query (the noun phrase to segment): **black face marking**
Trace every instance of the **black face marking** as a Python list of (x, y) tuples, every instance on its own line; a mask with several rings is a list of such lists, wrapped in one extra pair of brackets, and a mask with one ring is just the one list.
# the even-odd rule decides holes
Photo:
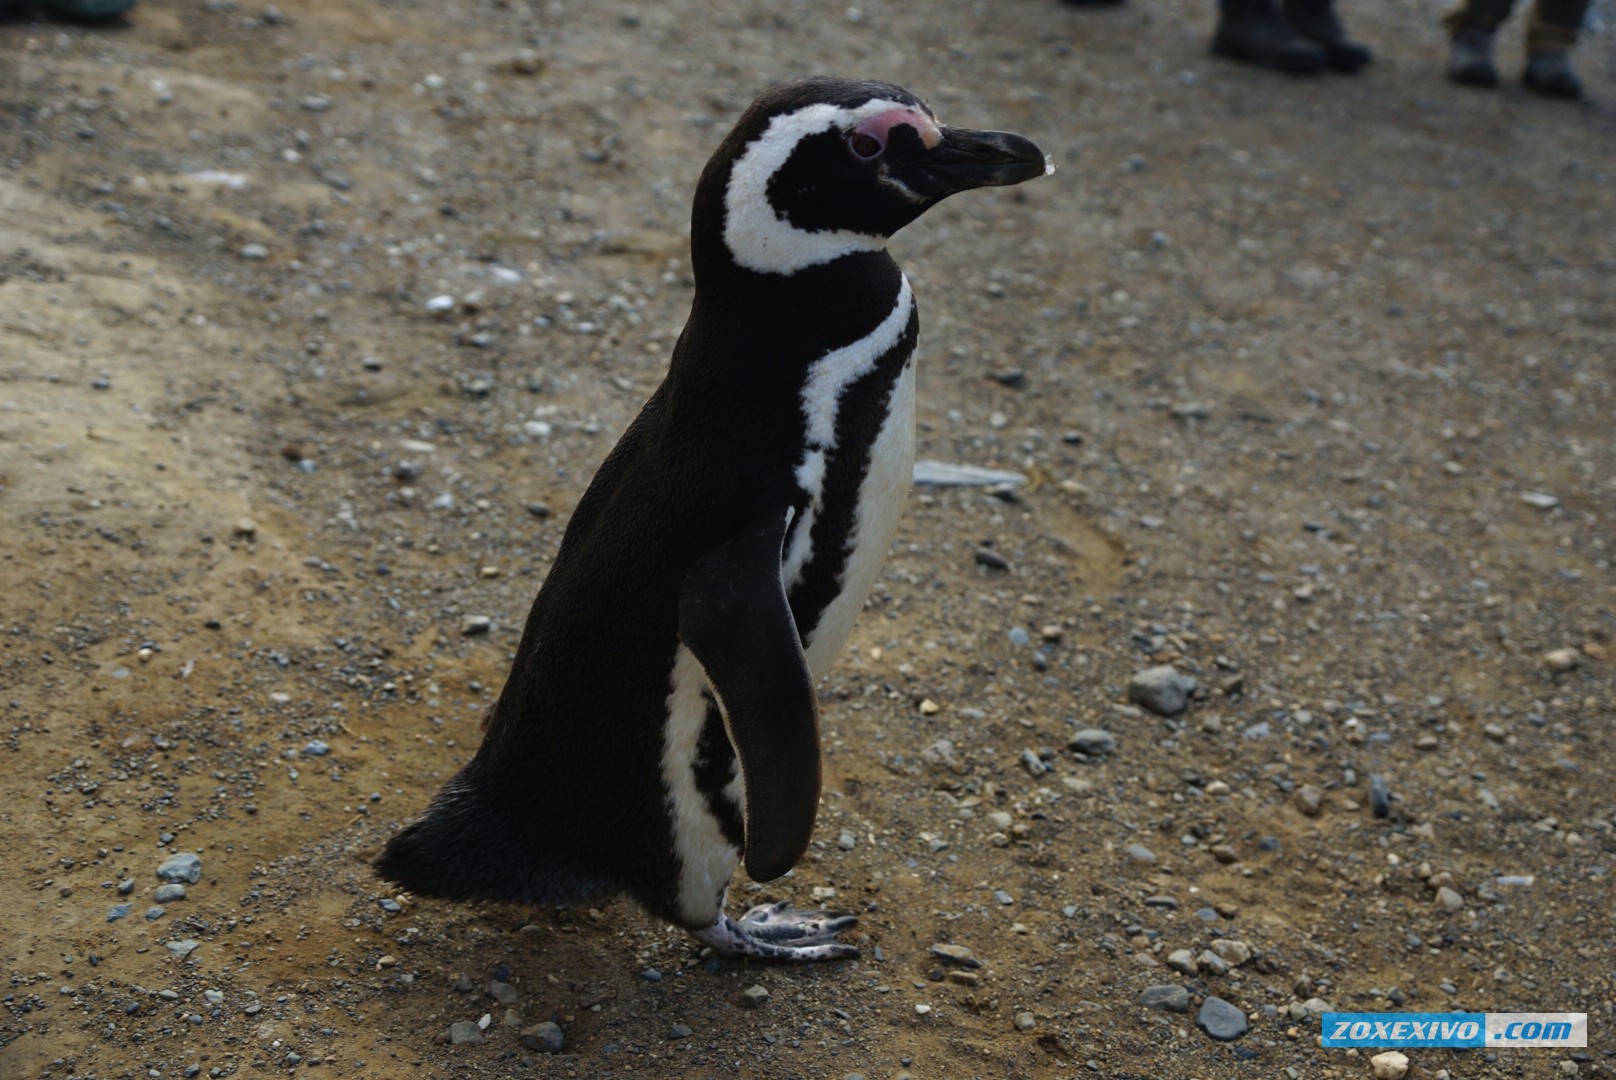
[[(767, 194), (774, 211), (797, 228), (809, 232), (843, 230), (877, 236), (889, 236), (918, 217), (928, 204), (881, 180), (883, 176), (898, 171), (912, 156), (926, 152), (918, 132), (911, 125), (894, 126), (884, 148), (873, 136), (829, 130), (801, 139), (787, 162), (769, 179)], [(859, 155), (853, 144), (861, 138), (876, 144), (876, 152), (867, 159)]]

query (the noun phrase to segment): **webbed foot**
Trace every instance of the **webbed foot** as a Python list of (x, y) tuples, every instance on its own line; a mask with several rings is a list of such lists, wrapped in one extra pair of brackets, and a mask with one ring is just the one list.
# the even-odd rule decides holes
[(694, 933), (696, 937), (722, 955), (730, 957), (787, 962), (804, 962), (859, 958), (858, 947), (836, 940), (836, 935), (856, 924), (858, 918), (852, 914), (796, 909), (787, 901), (753, 907), (737, 921), (722, 912), (713, 926)]

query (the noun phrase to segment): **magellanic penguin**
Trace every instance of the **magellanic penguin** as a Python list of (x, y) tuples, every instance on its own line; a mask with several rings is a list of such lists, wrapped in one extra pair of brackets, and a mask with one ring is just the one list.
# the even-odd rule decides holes
[(1052, 171), (1044, 152), (1023, 136), (942, 126), (922, 100), (892, 84), (819, 78), (778, 86), (758, 98), (719, 147), (699, 179), (692, 217), (693, 306), (665, 378), (600, 468), (572, 516), (478, 750), (418, 820), (394, 837), (376, 863), (381, 876), (419, 895), (555, 905), (624, 892), (723, 954), (780, 961), (856, 957), (856, 948), (835, 939), (854, 917), (769, 904), (734, 920), (724, 913), (725, 890), (739, 861), (758, 882), (785, 875), (807, 849), (821, 788), (816, 684), (845, 642), (893, 537), (913, 468), (915, 304), (909, 284), (885, 248), (889, 237), (945, 197), (970, 188), (1016, 184)]

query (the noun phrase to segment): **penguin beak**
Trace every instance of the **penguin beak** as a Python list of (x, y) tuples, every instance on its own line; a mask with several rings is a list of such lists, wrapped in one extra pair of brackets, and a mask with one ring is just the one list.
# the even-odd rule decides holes
[(961, 191), (982, 187), (1015, 185), (1053, 172), (1054, 166), (1045, 153), (1031, 140), (1014, 133), (942, 127), (940, 142), (912, 163), (903, 182), (918, 194), (937, 200)]

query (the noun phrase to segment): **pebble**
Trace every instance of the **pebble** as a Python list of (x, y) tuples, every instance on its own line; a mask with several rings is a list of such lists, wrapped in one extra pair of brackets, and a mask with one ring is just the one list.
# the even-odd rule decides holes
[(1234, 967), (1242, 966), (1253, 958), (1254, 951), (1250, 945), (1240, 940), (1224, 938), (1216, 940), (1210, 945), (1210, 950)]
[(1403, 1053), (1396, 1051), (1389, 1051), (1370, 1057), (1370, 1064), (1376, 1080), (1403, 1080), (1409, 1070), (1409, 1058)]
[(193, 853), (177, 853), (170, 856), (161, 863), (156, 871), (158, 879), (165, 882), (194, 883), (199, 882), (202, 872), (202, 865), (199, 856)]
[(482, 1031), (476, 1022), (470, 1021), (459, 1021), (451, 1024), (449, 1028), (449, 1040), (452, 1045), (478, 1045), (484, 1041)]
[(1023, 627), (1017, 626), (1010, 629), (1008, 636), (1010, 640), (1014, 645), (1021, 646), (1026, 646), (1030, 644), (1031, 638), (1029, 632)]
[(262, 260), (267, 259), (269, 253), (267, 247), (263, 244), (254, 242), (245, 244), (239, 249), (239, 253), (242, 258), (250, 260)]
[(1450, 914), (1456, 914), (1464, 908), (1464, 900), (1461, 894), (1451, 887), (1444, 885), (1437, 889), (1435, 900), (1436, 905), (1444, 912)]
[(1014, 1028), (1018, 1031), (1023, 1032), (1032, 1030), (1036, 1024), (1036, 1020), (1033, 1013), (1027, 1011), (1023, 1011), (1015, 1014), (1013, 1021)]
[(153, 906), (148, 908), (145, 914), (145, 919), (149, 922), (155, 921), (163, 917), (167, 910), (160, 906)]
[(125, 903), (111, 905), (107, 912), (106, 921), (110, 923), (119, 920), (128, 916), (132, 909), (132, 905)]
[(771, 997), (770, 991), (759, 984), (755, 984), (742, 992), (740, 996), (742, 1006), (748, 1008), (757, 1008), (767, 1003)]
[(968, 969), (976, 969), (982, 966), (981, 961), (977, 959), (969, 948), (963, 946), (945, 943), (935, 943), (929, 948), (930, 955), (946, 964)]
[(1297, 789), (1293, 798), (1297, 808), (1305, 817), (1317, 817), (1321, 813), (1323, 794), (1322, 790), (1313, 784), (1305, 784)]
[(1198, 973), (1193, 951), (1187, 947), (1170, 952), (1166, 959), (1166, 965), (1171, 969), (1185, 975), (1194, 976)]
[(153, 893), (153, 900), (160, 904), (164, 904), (179, 900), (185, 899), (187, 892), (185, 884), (175, 882), (159, 886)]
[(1190, 993), (1181, 985), (1156, 985), (1148, 987), (1140, 993), (1136, 1000), (1139, 1005), (1184, 1014), (1189, 1012), (1191, 1004)]
[(639, 978), (643, 981), (653, 983), (661, 983), (663, 976), (659, 969), (653, 967), (649, 967), (639, 972)]
[(1581, 655), (1577, 650), (1569, 648), (1561, 648), (1550, 651), (1544, 655), (1544, 663), (1552, 670), (1558, 672), (1567, 672), (1578, 667), (1581, 661)]
[(318, 739), (314, 739), (307, 743), (302, 750), (302, 754), (306, 756), (317, 757), (322, 757), (327, 755), (330, 751), (329, 745), (323, 741)]
[(165, 942), (167, 948), (179, 957), (186, 957), (198, 947), (200, 943), (192, 938)]
[(250, 540), (255, 537), (257, 530), (257, 525), (254, 519), (245, 516), (238, 519), (234, 527), (234, 532), (237, 536)]
[(1215, 845), (1209, 851), (1220, 864), (1232, 864), (1239, 861), (1238, 852), (1232, 847), (1228, 845)]
[(513, 1007), (518, 1001), (518, 995), (514, 986), (507, 982), (498, 980), (492, 980), (488, 983), (487, 990), (488, 994), (500, 1004)]
[(1136, 862), (1149, 864), (1157, 862), (1157, 857), (1153, 851), (1143, 845), (1135, 843), (1127, 845), (1124, 850), (1128, 858)]
[(1248, 1029), (1248, 1020), (1241, 1010), (1223, 999), (1210, 995), (1205, 999), (1197, 1016), (1197, 1025), (1213, 1038), (1222, 1041), (1234, 1040), (1245, 1034)]
[(1127, 688), (1127, 699), (1161, 716), (1171, 717), (1183, 712), (1187, 707), (1189, 696), (1199, 685), (1194, 677), (1183, 674), (1170, 665), (1160, 665), (1134, 673)]
[(118, 884), (117, 891), (120, 895), (129, 895), (134, 890), (135, 884), (134, 879), (125, 879)]
[(1549, 493), (1531, 491), (1522, 493), (1519, 497), (1523, 503), (1532, 507), (1545, 510), (1554, 508), (1559, 505), (1560, 500), (1555, 496)]
[(996, 889), (993, 894), (995, 900), (1001, 905), (1008, 906), (1016, 903), (1014, 898), (1008, 891), (1001, 889)]
[(492, 625), (491, 617), (484, 615), (472, 615), (464, 617), (460, 631), (463, 636), (474, 636), (488, 633)]
[(1173, 896), (1162, 894), (1147, 897), (1144, 901), (1145, 906), (1170, 911), (1176, 911), (1180, 906), (1180, 902)]
[(1375, 774), (1370, 777), (1370, 803), (1373, 815), (1378, 818), (1388, 817), (1390, 811), (1389, 792), (1385, 777), (1380, 774)]
[(1230, 968), (1229, 963), (1216, 953), (1209, 950), (1203, 950), (1196, 959), (1197, 968), (1202, 973), (1213, 976), (1221, 976), (1226, 975)]
[(1117, 741), (1114, 735), (1102, 729), (1090, 728), (1079, 730), (1072, 735), (1068, 744), (1071, 749), (1092, 757), (1106, 756), (1114, 752), (1117, 746)]
[(689, 1026), (682, 1024), (676, 1024), (670, 1030), (668, 1038), (673, 1039), (682, 1039), (690, 1037), (694, 1031)]
[(530, 1049), (551, 1054), (559, 1053), (564, 1048), (564, 1033), (557, 1023), (545, 1021), (523, 1030), (520, 1034), (521, 1042)]
[(426, 300), (424, 307), (428, 313), (434, 315), (445, 315), (454, 310), (457, 305), (457, 301), (452, 295), (441, 294)]
[(1010, 562), (1001, 554), (989, 548), (979, 547), (973, 553), (974, 561), (978, 564), (993, 570), (1009, 570)]
[(855, 834), (850, 831), (843, 830), (838, 834), (837, 843), (840, 850), (847, 851), (851, 851), (855, 849), (857, 845), (857, 838)]

